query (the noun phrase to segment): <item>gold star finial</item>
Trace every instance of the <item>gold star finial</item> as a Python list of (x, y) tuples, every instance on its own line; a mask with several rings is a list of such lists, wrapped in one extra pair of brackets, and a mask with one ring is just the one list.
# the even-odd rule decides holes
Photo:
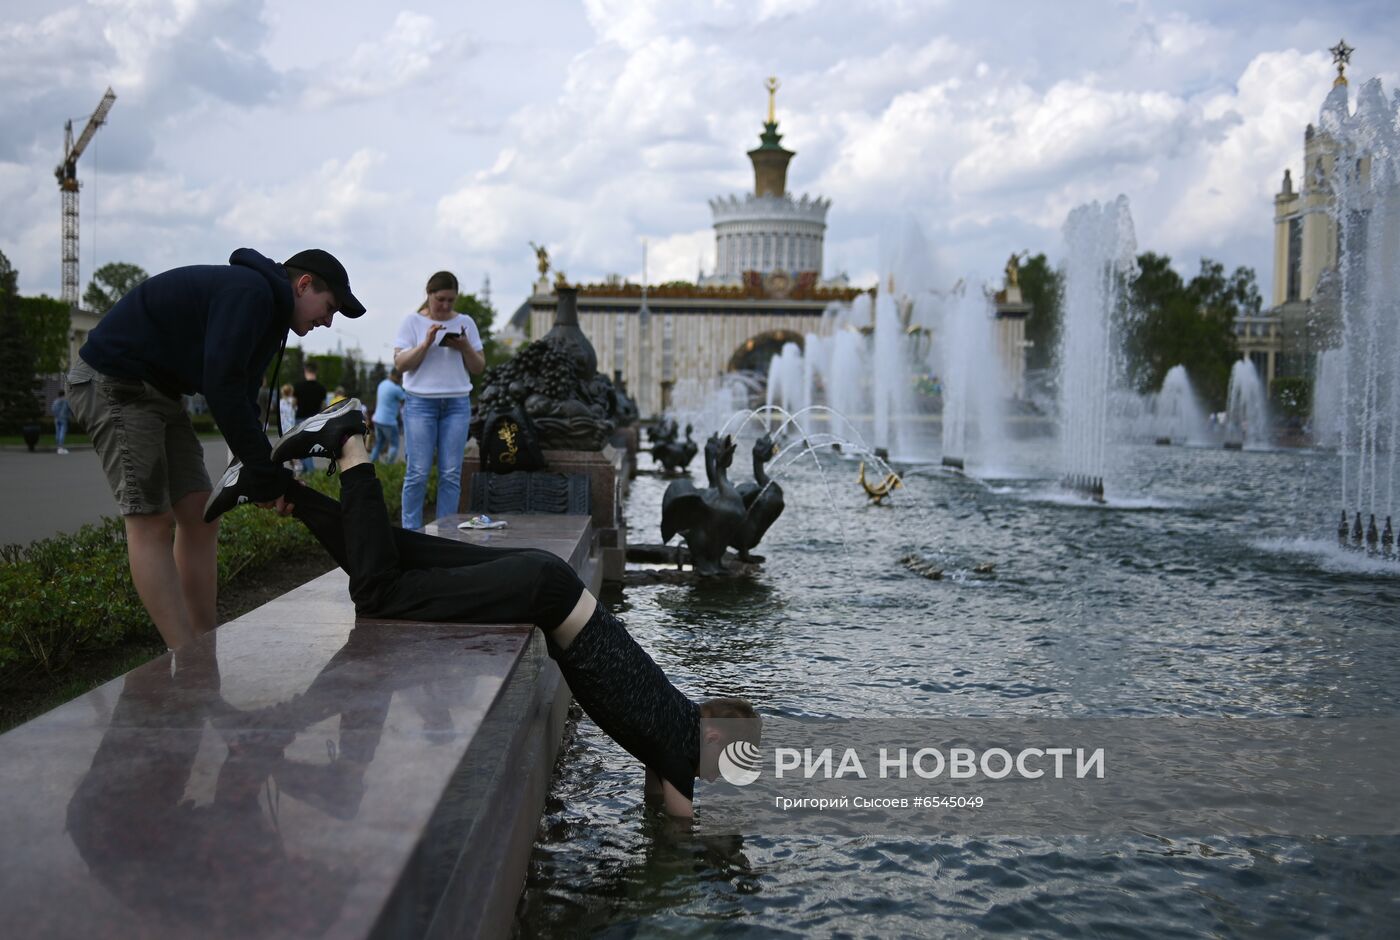
[(775, 100), (776, 92), (780, 86), (779, 80), (774, 76), (770, 76), (765, 82), (765, 87), (769, 94), (769, 99), (767, 123), (772, 124), (776, 124), (775, 108)]
[(1329, 49), (1333, 57), (1333, 62), (1337, 69), (1337, 77), (1334, 81), (1334, 86), (1348, 84), (1345, 75), (1345, 70), (1355, 49), (1348, 45), (1343, 38), (1339, 43)]

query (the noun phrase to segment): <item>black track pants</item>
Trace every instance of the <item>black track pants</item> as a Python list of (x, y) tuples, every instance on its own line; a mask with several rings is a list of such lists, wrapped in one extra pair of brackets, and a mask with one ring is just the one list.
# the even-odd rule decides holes
[(350, 594), (361, 616), (440, 622), (485, 623), (530, 623), (550, 632), (570, 614), (585, 588), (571, 567), (552, 553), (535, 549), (498, 549), (464, 543), (391, 526), (380, 486), (371, 464), (362, 464), (342, 473), (341, 503), (299, 484), (293, 484), (286, 497), (294, 506), (293, 516), (303, 522), (350, 577)]

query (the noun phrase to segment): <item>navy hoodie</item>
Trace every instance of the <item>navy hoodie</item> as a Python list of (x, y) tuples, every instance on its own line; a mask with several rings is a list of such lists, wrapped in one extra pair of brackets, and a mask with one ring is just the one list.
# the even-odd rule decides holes
[(285, 340), (295, 302), (285, 268), (250, 248), (234, 250), (227, 266), (202, 265), (177, 268), (149, 278), (124, 296), (101, 320), (78, 353), (96, 371), (119, 378), (144, 380), (171, 397), (202, 392), (222, 435), (254, 483), (252, 495), (269, 499), (281, 494), (281, 472), (270, 460), (271, 446), (263, 430), (257, 404), (257, 392), (273, 356)]

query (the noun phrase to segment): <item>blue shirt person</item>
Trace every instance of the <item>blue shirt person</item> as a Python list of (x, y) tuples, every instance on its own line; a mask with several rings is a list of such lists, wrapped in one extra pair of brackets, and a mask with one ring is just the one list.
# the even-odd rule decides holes
[(398, 425), (400, 409), (407, 395), (401, 385), (402, 377), (400, 371), (395, 367), (388, 377), (380, 382), (376, 391), (376, 405), (372, 420), (374, 427), (374, 445), (369, 458), (371, 462), (377, 462), (381, 453), (387, 449), (387, 462), (392, 464), (396, 461), (398, 454), (399, 429)]
[(72, 417), (72, 411), (66, 396), (66, 390), (60, 389), (57, 396), (50, 409), (54, 419), (57, 454), (68, 454), (65, 444), (68, 427)]

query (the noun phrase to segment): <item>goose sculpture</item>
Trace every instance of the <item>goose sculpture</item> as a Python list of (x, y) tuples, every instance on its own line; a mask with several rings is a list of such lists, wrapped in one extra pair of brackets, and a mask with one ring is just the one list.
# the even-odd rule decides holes
[(766, 433), (755, 442), (752, 452), (754, 482), (740, 485), (738, 491), (745, 508), (745, 515), (736, 541), (731, 543), (738, 552), (739, 559), (744, 562), (761, 561), (760, 557), (749, 555), (750, 550), (758, 545), (766, 532), (781, 514), (785, 506), (782, 488), (770, 479), (766, 471), (766, 464), (777, 454), (778, 448)]
[(695, 571), (704, 576), (724, 573), (723, 558), (726, 548), (737, 540), (737, 534), (744, 521), (745, 510), (743, 500), (726, 474), (736, 450), (732, 437), (712, 435), (705, 444), (705, 466), (709, 487), (702, 491), (687, 479), (671, 482), (663, 496), (661, 530), (663, 542), (669, 542), (673, 535), (680, 534), (687, 544)]
[(685, 441), (677, 441), (673, 433), (669, 439), (653, 444), (652, 451), (653, 459), (662, 465), (665, 475), (671, 476), (686, 470), (698, 451), (698, 446), (692, 438), (693, 426), (687, 423)]

